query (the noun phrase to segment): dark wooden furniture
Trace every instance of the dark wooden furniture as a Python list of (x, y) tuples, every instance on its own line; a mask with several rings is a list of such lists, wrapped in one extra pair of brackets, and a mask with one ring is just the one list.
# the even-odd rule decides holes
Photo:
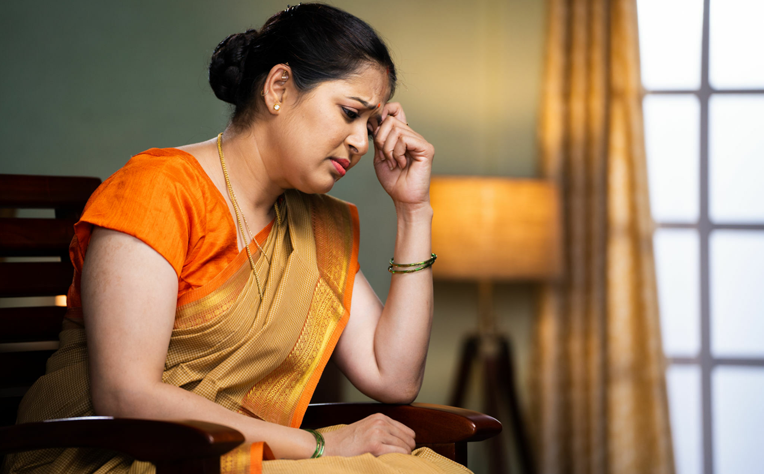
[[(73, 227), (90, 195), (101, 182), (98, 178), (90, 178), (0, 175), (0, 454), (47, 448), (76, 447), (95, 447), (121, 452), (138, 459), (154, 463), (159, 474), (180, 473), (219, 473), (219, 457), (245, 441), (241, 433), (229, 427), (197, 421), (164, 421), (99, 417), (75, 418), (14, 425), (19, 402), (28, 388), (44, 372), (47, 359), (58, 348), (58, 334), (66, 308), (53, 305), (52, 297), (66, 294), (72, 279), (72, 266), (68, 256), (68, 247), (73, 235)], [(462, 409), (423, 404), (403, 405), (371, 404), (319, 404), (310, 406), (303, 421), (303, 427), (317, 427), (354, 422), (379, 411), (416, 430), (418, 446), (426, 446), (451, 459), (466, 464), (466, 442), (486, 439), (501, 432), (501, 424), (489, 416)], [(11, 216), (7, 209), (31, 209), (54, 209), (56, 218), (20, 218)], [(18, 300), (8, 302), (8, 298), (40, 298), (31, 305), (19, 307)]]
[[(68, 247), (73, 235), (73, 227), (88, 198), (101, 182), (98, 178), (52, 177), (15, 175), (0, 175), (0, 208), (4, 209), (0, 222), (0, 310), (0, 426), (15, 423), (17, 405), (26, 390), (45, 370), (46, 361), (58, 346), (58, 335), (66, 308), (54, 305), (53, 298), (58, 295), (65, 295), (72, 280), (73, 268), (68, 255)], [(12, 217), (20, 209), (54, 209), (55, 218), (24, 218)], [(8, 298), (26, 298), (10, 302)]]

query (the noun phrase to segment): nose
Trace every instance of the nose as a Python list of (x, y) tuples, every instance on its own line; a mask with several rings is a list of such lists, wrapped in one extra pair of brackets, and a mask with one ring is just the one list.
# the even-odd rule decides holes
[(358, 125), (354, 125), (352, 133), (347, 137), (346, 142), (352, 154), (362, 156), (369, 150), (369, 142), (368, 131), (365, 124), (358, 120)]

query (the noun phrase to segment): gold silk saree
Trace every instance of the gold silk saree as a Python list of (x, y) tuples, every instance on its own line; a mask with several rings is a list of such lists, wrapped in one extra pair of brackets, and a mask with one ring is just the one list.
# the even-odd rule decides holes
[[(282, 205), (283, 222), (274, 224), (266, 238), (263, 232), (257, 236), (266, 256), (260, 254), (254, 241), (250, 246), (264, 294), (261, 302), (256, 281), (245, 249), (212, 281), (179, 297), (174, 325), (163, 373), (163, 382), (184, 388), (236, 412), (286, 426), (298, 428), (322, 372), (348, 320), (354, 279), (358, 266), (359, 227), (356, 207), (325, 195), (308, 195), (289, 190)], [(90, 394), (86, 337), (79, 309), (71, 309), (60, 336), (61, 348), (49, 359), (46, 374), (28, 391), (20, 407), (18, 423), (94, 415)], [(221, 473), (303, 472), (469, 472), (464, 468), (426, 449), (415, 452), (417, 456), (387, 455), (376, 458), (370, 454), (350, 458), (330, 457), (314, 460), (262, 462), (271, 452), (263, 442), (237, 448), (221, 458)], [(24, 452), (7, 456), (4, 470), (9, 472), (154, 473), (153, 465), (111, 452), (86, 448), (70, 448)]]

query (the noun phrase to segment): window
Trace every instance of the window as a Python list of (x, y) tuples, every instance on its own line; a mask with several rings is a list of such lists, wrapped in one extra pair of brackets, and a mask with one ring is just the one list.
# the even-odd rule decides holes
[(667, 377), (677, 474), (740, 474), (764, 472), (764, 450), (760, 447), (764, 434), (764, 56), (759, 49), (764, 43), (764, 3), (760, 0), (638, 0), (645, 128), (651, 207), (657, 226), (654, 241), (664, 349), (669, 363)]

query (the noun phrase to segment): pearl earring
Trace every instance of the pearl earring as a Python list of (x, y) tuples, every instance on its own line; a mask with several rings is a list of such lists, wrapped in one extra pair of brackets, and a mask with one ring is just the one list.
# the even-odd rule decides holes
[(278, 104), (274, 104), (273, 108), (277, 111), (280, 110), (281, 107), (280, 104), (276, 103)]

